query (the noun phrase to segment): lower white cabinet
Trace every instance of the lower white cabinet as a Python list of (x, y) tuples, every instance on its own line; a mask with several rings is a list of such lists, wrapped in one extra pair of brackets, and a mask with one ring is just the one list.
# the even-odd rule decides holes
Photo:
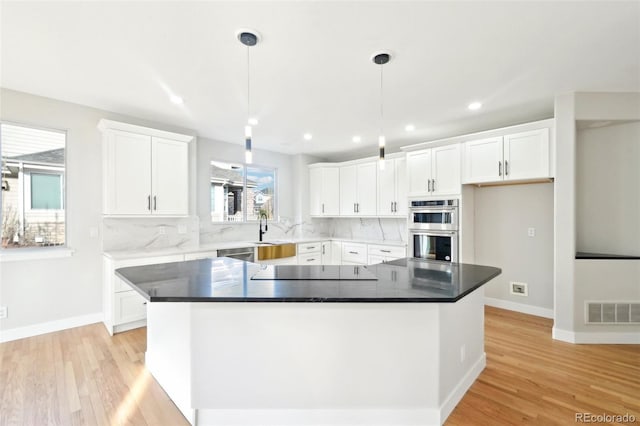
[(301, 265), (321, 265), (322, 263), (322, 256), (321, 252), (316, 252), (318, 253), (309, 253), (298, 255), (298, 264)]
[(367, 264), (371, 265), (374, 264), (382, 263), (406, 257), (406, 247), (401, 246), (397, 246), (377, 245), (369, 244), (367, 249), (368, 255), (368, 259)]
[(362, 243), (342, 242), (342, 252), (341, 263), (348, 265), (354, 264), (355, 265), (365, 265), (367, 262), (367, 245)]
[(140, 294), (132, 290), (120, 292), (114, 294), (114, 317), (123, 323), (129, 323), (146, 319), (146, 301)]
[(119, 332), (141, 327), (146, 325), (146, 300), (116, 275), (114, 270), (125, 267), (177, 262), (184, 261), (184, 255), (175, 255), (119, 260), (114, 260), (107, 256), (103, 256), (103, 322), (110, 335)]

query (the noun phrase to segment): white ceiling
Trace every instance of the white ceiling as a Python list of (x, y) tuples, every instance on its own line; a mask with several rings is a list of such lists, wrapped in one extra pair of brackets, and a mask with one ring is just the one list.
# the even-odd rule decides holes
[[(261, 122), (254, 130), (254, 147), (290, 153), (307, 153), (339, 158), (355, 150), (376, 152), (379, 123), (379, 68), (370, 61), (371, 53), (384, 48), (395, 53), (391, 62), (384, 66), (385, 102), (385, 132), (390, 147), (553, 116), (553, 95), (570, 91), (640, 91), (640, 2), (408, 2), (390, 1), (360, 2), (173, 2), (1, 2), (1, 86), (196, 130), (201, 137), (242, 144), (246, 110), (246, 48), (236, 40), (235, 30), (248, 27), (259, 31), (264, 40), (251, 50), (252, 112)], [(172, 105), (167, 94), (176, 94), (186, 99), (183, 106)], [(474, 99), (484, 103), (482, 110), (471, 112), (465, 107)], [(411, 134), (403, 129), (410, 122), (417, 127)], [(305, 131), (314, 134), (311, 141), (303, 141)], [(351, 142), (354, 135), (362, 135), (361, 144)]]

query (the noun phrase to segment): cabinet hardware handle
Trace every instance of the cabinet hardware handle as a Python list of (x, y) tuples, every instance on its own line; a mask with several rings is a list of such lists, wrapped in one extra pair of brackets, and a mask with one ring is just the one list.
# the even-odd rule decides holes
[(356, 211), (356, 203), (354, 203), (353, 208), (354, 214)]
[(428, 182), (428, 192), (431, 192), (431, 179), (429, 179)]
[(308, 246), (307, 249), (315, 249), (315, 246)]
[(157, 211), (157, 199), (155, 195), (153, 198), (153, 209)]
[(432, 179), (432, 192), (435, 192), (436, 190), (436, 180), (434, 179)]
[(360, 254), (358, 252), (354, 251), (349, 251), (350, 254)]
[(394, 212), (397, 212), (397, 202), (394, 202)]
[(143, 305), (147, 305), (147, 304), (146, 300), (144, 303), (143, 301)]
[(311, 259), (307, 259), (307, 262), (315, 261), (317, 259), (313, 258), (309, 258)]
[(498, 162), (499, 166), (499, 176), (502, 176), (502, 162), (500, 161)]
[(393, 202), (391, 202), (390, 205), (390, 211), (393, 212), (394, 212), (393, 206)]
[(379, 251), (386, 253), (391, 253), (391, 250), (386, 250), (382, 249)]
[(509, 165), (507, 160), (505, 160), (505, 175), (506, 177), (509, 173)]
[(325, 247), (326, 246), (322, 245), (322, 253), (324, 256), (325, 252)]
[(324, 203), (322, 203), (322, 212), (323, 214), (325, 210), (324, 207)]
[(356, 203), (356, 212), (360, 213), (359, 212), (359, 203)]
[(148, 195), (148, 210), (151, 211), (151, 195)]

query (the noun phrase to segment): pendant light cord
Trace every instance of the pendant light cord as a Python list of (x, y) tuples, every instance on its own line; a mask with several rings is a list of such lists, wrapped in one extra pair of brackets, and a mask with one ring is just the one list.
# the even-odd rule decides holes
[(247, 125), (250, 117), (250, 53), (249, 51), (250, 47), (246, 45), (247, 53), (247, 122), (246, 126)]
[(383, 120), (384, 122), (383, 107), (384, 100), (383, 91), (383, 64), (380, 64), (380, 135), (384, 134), (383, 133)]

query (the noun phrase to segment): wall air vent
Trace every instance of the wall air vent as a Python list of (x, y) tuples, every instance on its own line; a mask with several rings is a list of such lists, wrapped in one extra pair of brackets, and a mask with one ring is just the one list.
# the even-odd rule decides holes
[(590, 301), (585, 303), (585, 322), (588, 324), (640, 324), (640, 302), (613, 302), (609, 301), (603, 302), (596, 302)]

